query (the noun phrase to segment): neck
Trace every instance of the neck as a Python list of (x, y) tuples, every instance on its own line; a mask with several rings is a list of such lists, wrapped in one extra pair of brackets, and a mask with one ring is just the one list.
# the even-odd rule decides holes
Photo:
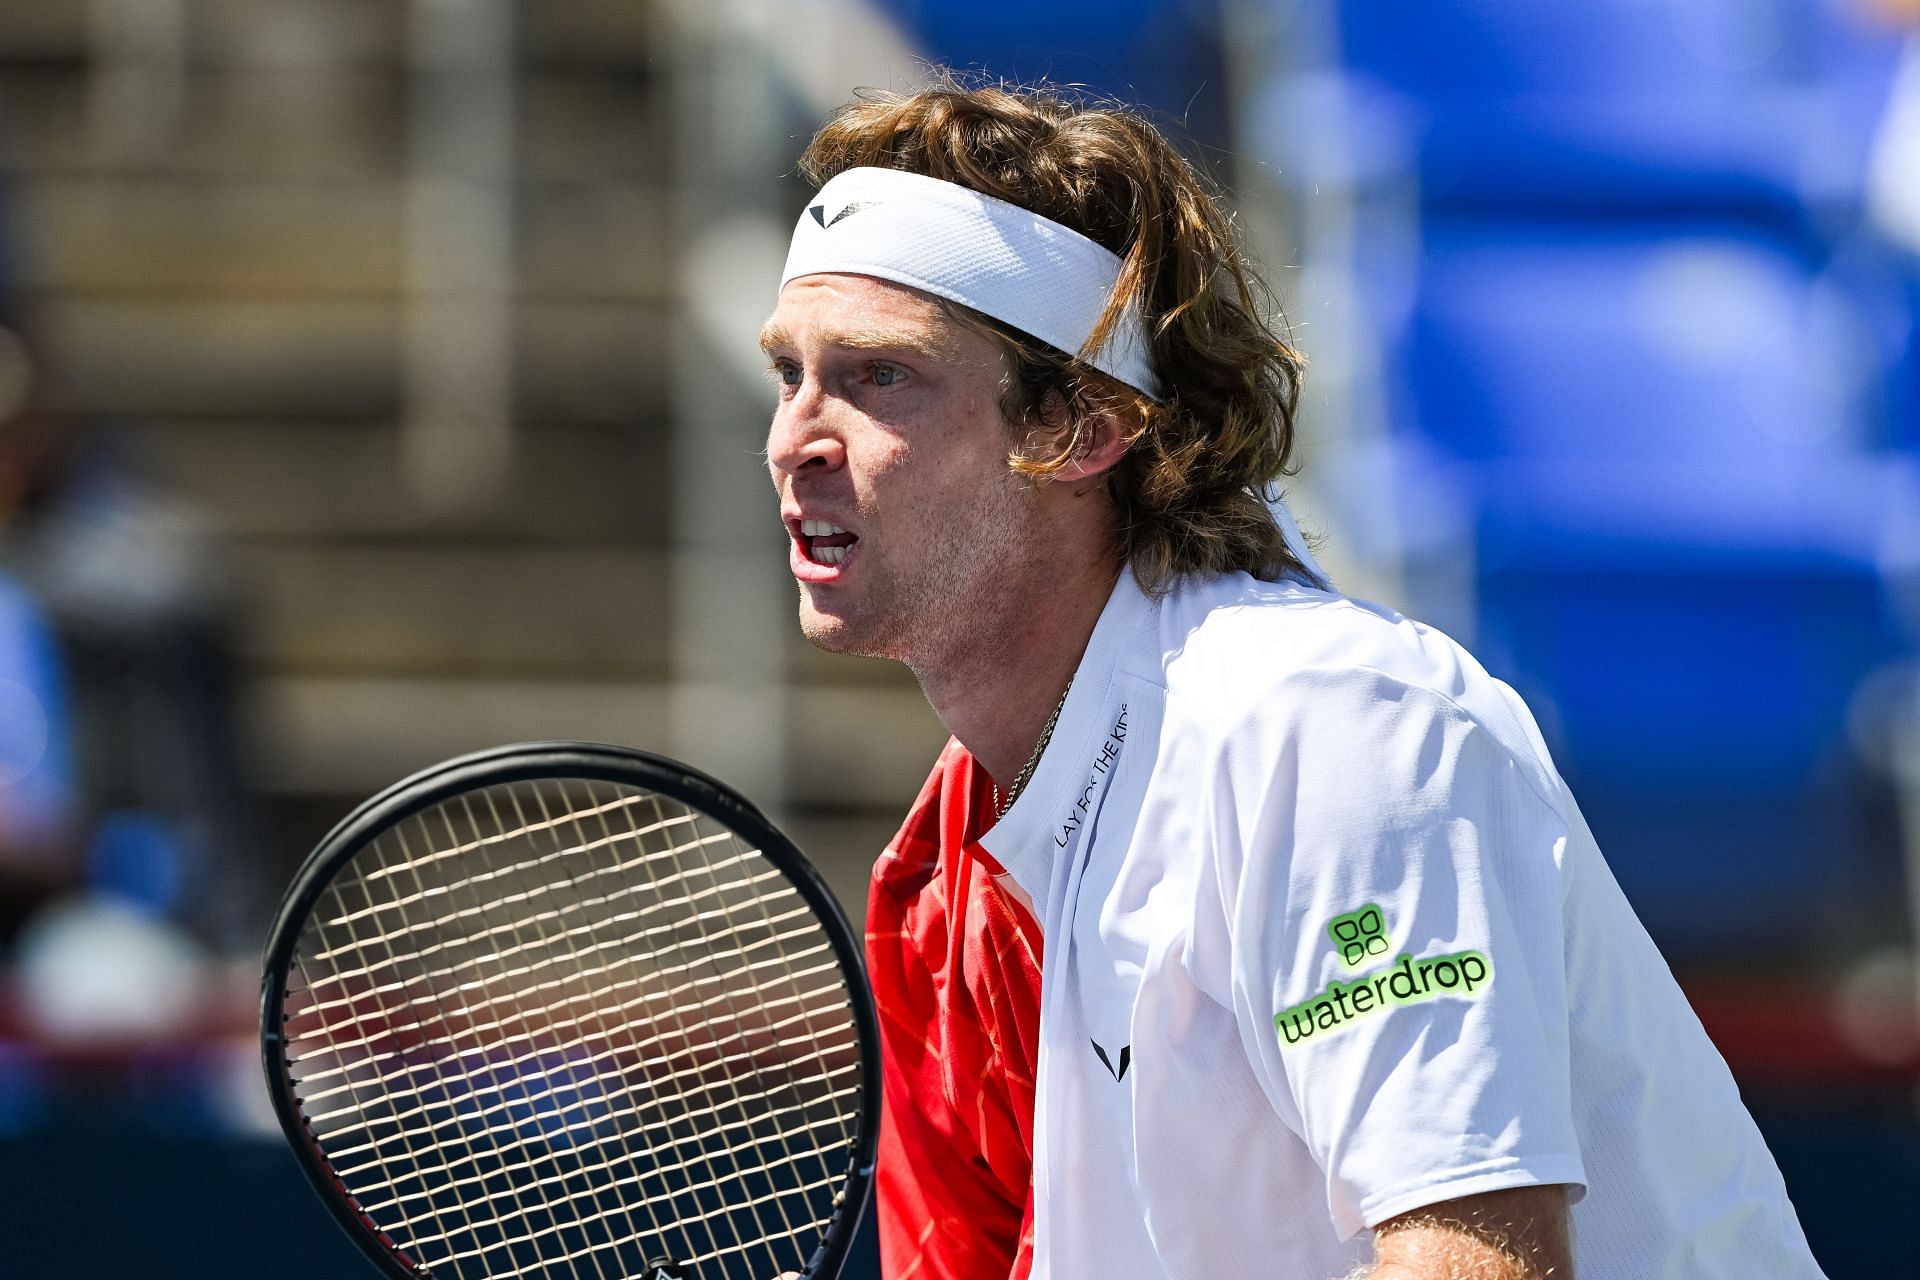
[(1068, 687), (1121, 568), (1107, 556), (1093, 556), (1084, 564), (1054, 564), (1055, 572), (1022, 599), (1011, 599), (1001, 618), (995, 645), (972, 647), (967, 655), (937, 664), (917, 664), (914, 669), (926, 698), (945, 726), (1005, 792), (1034, 753), (1048, 721)]

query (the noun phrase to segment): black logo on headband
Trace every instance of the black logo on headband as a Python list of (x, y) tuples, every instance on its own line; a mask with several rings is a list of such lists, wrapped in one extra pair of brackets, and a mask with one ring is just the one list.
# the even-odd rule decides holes
[(829, 220), (825, 215), (825, 205), (812, 205), (808, 211), (822, 228), (828, 228), (857, 212), (878, 205), (878, 201), (853, 201), (844, 206)]

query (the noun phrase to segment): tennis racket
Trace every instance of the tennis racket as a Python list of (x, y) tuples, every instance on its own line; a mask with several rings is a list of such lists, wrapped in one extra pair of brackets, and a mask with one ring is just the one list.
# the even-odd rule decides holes
[(589, 743), (508, 746), (448, 761), (403, 781), (354, 810), (309, 856), (283, 902), (267, 947), (262, 1000), (263, 1059), (275, 1109), (309, 1178), (347, 1232), (389, 1277), (477, 1280), (524, 1276), (584, 1280), (769, 1280), (785, 1272), (825, 1280), (838, 1274), (870, 1188), (878, 1115), (877, 1031), (856, 942), (834, 898), (797, 849), (739, 794), (682, 764), (638, 751)]

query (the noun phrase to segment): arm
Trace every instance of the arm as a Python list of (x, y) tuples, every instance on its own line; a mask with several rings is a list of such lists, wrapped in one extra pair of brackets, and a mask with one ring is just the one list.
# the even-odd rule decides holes
[(1375, 1228), (1376, 1263), (1363, 1280), (1570, 1280), (1573, 1276), (1571, 1233), (1565, 1188), (1557, 1184), (1498, 1191), (1446, 1201), (1388, 1219)]

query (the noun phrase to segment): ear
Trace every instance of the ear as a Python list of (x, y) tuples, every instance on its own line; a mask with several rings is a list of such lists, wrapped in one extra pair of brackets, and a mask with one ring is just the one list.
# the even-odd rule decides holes
[(1071, 484), (1103, 477), (1126, 454), (1133, 436), (1121, 415), (1109, 412), (1089, 414), (1081, 423), (1080, 438), (1072, 458), (1053, 476), (1055, 480)]
[(1133, 434), (1122, 416), (1115, 413), (1088, 413), (1068, 429), (1068, 404), (1059, 391), (1049, 391), (1041, 408), (1041, 419), (1053, 429), (1056, 440), (1073, 431), (1073, 455), (1066, 465), (1052, 473), (1052, 479), (1067, 484), (1096, 480), (1114, 468), (1133, 441)]

